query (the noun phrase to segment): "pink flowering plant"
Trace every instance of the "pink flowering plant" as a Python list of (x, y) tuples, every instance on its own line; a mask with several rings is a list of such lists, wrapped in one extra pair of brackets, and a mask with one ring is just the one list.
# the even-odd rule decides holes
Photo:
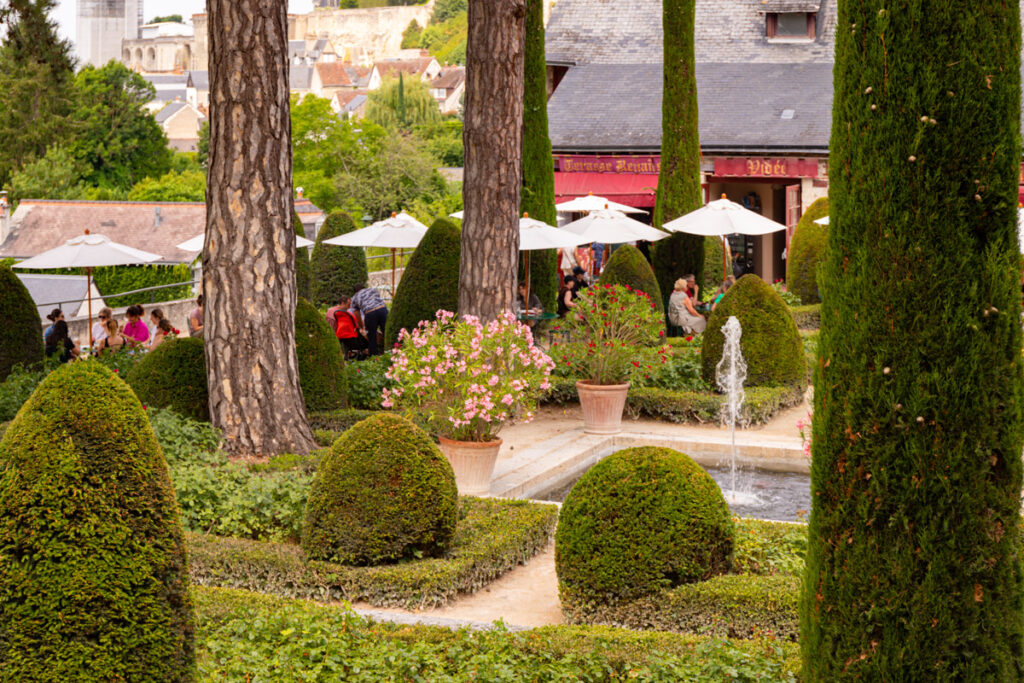
[(581, 378), (600, 385), (614, 385), (650, 377), (661, 364), (665, 363), (672, 351), (661, 343), (664, 336), (664, 319), (647, 294), (627, 286), (606, 284), (588, 287), (581, 292), (575, 307), (566, 315), (566, 324), (573, 342), (556, 346), (553, 351), (560, 366), (561, 373)]
[(403, 330), (400, 337), (400, 346), (386, 375), (396, 386), (383, 391), (383, 406), (424, 415), (437, 434), (453, 440), (482, 442), (493, 441), (504, 422), (514, 418), (532, 419), (540, 393), (550, 387), (548, 379), (554, 362), (534, 345), (531, 330), (508, 313), (485, 325), (471, 315), (458, 320), (453, 312), (437, 311), (436, 320), (422, 322), (411, 334)]

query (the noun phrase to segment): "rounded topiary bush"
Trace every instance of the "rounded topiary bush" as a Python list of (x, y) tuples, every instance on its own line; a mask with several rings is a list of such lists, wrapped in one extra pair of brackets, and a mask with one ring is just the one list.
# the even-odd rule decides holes
[(208, 389), (203, 340), (198, 338), (167, 338), (155, 349), (147, 354), (128, 374), (126, 380), (143, 404), (156, 408), (170, 408), (182, 415), (201, 421), (209, 421)]
[(318, 305), (332, 306), (337, 303), (341, 295), (353, 295), (356, 286), (366, 285), (369, 278), (365, 253), (363, 247), (348, 247), (324, 245), (323, 241), (354, 231), (356, 227), (352, 217), (344, 211), (337, 210), (330, 213), (318, 232), (315, 245), (312, 251), (311, 265), (314, 302)]
[(194, 623), (182, 528), (167, 465), (140, 401), (118, 377), (95, 360), (62, 365), (42, 382), (0, 440), (0, 644), (0, 679), (14, 681), (195, 681)]
[[(308, 300), (312, 300), (312, 278), (308, 247), (297, 248), (296, 253), (295, 269), (297, 292), (298, 296)], [(305, 237), (305, 230), (301, 220), (297, 213), (293, 211), (292, 218), (293, 228), (297, 236)]]
[(828, 241), (828, 226), (816, 224), (816, 220), (829, 215), (828, 199), (824, 196), (812, 203), (802, 216), (792, 236), (787, 254), (786, 273), (787, 289), (800, 297), (802, 304), (820, 303), (820, 298), (817, 275), (818, 267), (824, 256)]
[(405, 419), (389, 413), (380, 413), (358, 423), (341, 436), (321, 462), (309, 493), (301, 545), (309, 558), (355, 565), (374, 565), (414, 557), (435, 557), (445, 553), (454, 534), (457, 516), (457, 491), (453, 470), (438, 448), (423, 431)]
[(806, 382), (806, 364), (802, 341), (791, 313), (779, 294), (756, 275), (749, 274), (740, 278), (727, 292), (710, 316), (703, 338), (701, 356), (703, 378), (710, 383), (715, 383), (716, 366), (721, 358), (724, 339), (721, 329), (730, 316), (738, 317), (742, 329), (740, 349), (747, 364), (746, 386), (777, 386), (799, 384)]
[(575, 485), (562, 505), (556, 535), (556, 565), (563, 608), (570, 614), (587, 611), (587, 607), (634, 600), (680, 584), (698, 581), (726, 572), (730, 568), (733, 543), (733, 523), (726, 503), (715, 481), (688, 456), (668, 448), (642, 447), (619, 451), (596, 464)]
[(299, 299), (295, 313), (295, 331), (300, 383), (307, 409), (311, 411), (333, 410), (346, 407), (347, 403), (343, 352), (340, 344), (321, 313), (310, 303), (304, 299)]
[(20, 364), (27, 367), (42, 360), (43, 356), (43, 345), (41, 320), (34, 302), (27, 289), (9, 266), (0, 266), (0, 319), (3, 323), (0, 327), (0, 382), (6, 378), (14, 366)]
[(627, 286), (648, 294), (659, 312), (664, 313), (664, 304), (661, 291), (653, 270), (640, 250), (631, 245), (622, 245), (615, 250), (598, 279), (601, 284), (617, 284)]
[(458, 293), (461, 247), (461, 233), (458, 227), (449, 220), (441, 218), (432, 224), (409, 260), (404, 270), (388, 315), (385, 334), (385, 344), (389, 349), (397, 340), (401, 329), (413, 330), (422, 320), (434, 320), (438, 310), (456, 311), (458, 307)]

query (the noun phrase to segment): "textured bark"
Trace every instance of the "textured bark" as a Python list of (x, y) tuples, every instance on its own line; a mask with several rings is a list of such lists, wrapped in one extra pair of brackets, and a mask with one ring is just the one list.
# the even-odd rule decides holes
[(513, 309), (518, 258), (518, 225), (521, 184), (521, 155), (523, 104), (524, 23), (526, 0), (470, 0), (468, 7), (467, 78), (464, 123), (465, 166), (464, 189), (464, 215), (460, 272), (459, 313), (478, 316), (485, 321), (494, 319), (500, 312)]
[(285, 452), (306, 453), (314, 446), (299, 383), (294, 327), (296, 295), (290, 136), (288, 69), (286, 58), (287, 20), (285, 0), (209, 0), (210, 80), (210, 140), (203, 278), (205, 345), (212, 423), (224, 432), (226, 451), (233, 455), (269, 455)]
[[(663, 89), (663, 126), (660, 177), (653, 223), (656, 227), (703, 206), (700, 179), (700, 153), (698, 131), (698, 112), (694, 38), (695, 0), (664, 0), (663, 17), (664, 48)], [(652, 253), (653, 266), (666, 302), (677, 278), (689, 273), (695, 274), (697, 283), (703, 282), (704, 238), (680, 233), (655, 243)]]

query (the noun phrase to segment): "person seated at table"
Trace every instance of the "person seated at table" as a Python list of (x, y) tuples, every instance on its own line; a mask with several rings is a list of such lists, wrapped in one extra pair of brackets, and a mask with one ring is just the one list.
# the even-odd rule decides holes
[(686, 282), (686, 294), (693, 302), (698, 303), (700, 302), (699, 293), (699, 287), (696, 282), (695, 276), (692, 274), (687, 274), (682, 277)]
[(45, 353), (47, 357), (58, 356), (61, 363), (66, 363), (79, 356), (79, 350), (74, 341), (70, 338), (68, 324), (63, 320), (57, 320), (54, 324), (54, 329), (46, 340), (45, 345)]
[[(541, 315), (544, 311), (542, 304), (536, 294), (532, 292), (529, 295), (529, 305), (526, 304), (526, 284), (522, 282), (518, 284), (518, 292), (515, 304), (515, 314), (521, 319), (531, 316)], [(537, 321), (526, 319), (524, 321), (527, 326), (533, 327)]]
[(173, 327), (169, 320), (165, 316), (158, 319), (157, 326), (148, 349), (153, 350), (169, 336), (177, 336), (180, 332)]
[(558, 313), (559, 317), (564, 318), (568, 311), (576, 306), (575, 300), (578, 296), (578, 292), (575, 288), (576, 280), (573, 275), (565, 275), (558, 296)]
[(703, 333), (706, 327), (706, 319), (699, 314), (695, 308), (692, 300), (687, 293), (687, 279), (680, 278), (676, 281), (673, 292), (669, 300), (669, 306), (668, 317), (671, 324), (681, 328), (688, 334), (698, 334)]
[(130, 345), (139, 345), (148, 342), (150, 335), (148, 327), (141, 319), (144, 314), (144, 309), (138, 305), (128, 306), (126, 312), (127, 322), (122, 329), (122, 333)]
[(715, 297), (711, 305), (711, 310), (714, 311), (716, 307), (730, 287), (736, 282), (735, 276), (729, 275), (723, 281), (720, 287), (716, 290)]
[(112, 318), (108, 318), (105, 322), (104, 327), (104, 338), (95, 344), (95, 354), (100, 355), (115, 352), (130, 345), (130, 341), (119, 329), (117, 321)]
[(45, 318), (52, 323), (44, 330), (43, 335), (44, 343), (52, 333), (57, 322), (65, 319), (63, 311), (59, 308), (55, 308)]
[(339, 342), (345, 350), (347, 357), (358, 358), (366, 358), (369, 354), (369, 347), (368, 340), (360, 334), (361, 323), (358, 312), (350, 312), (351, 302), (350, 297), (343, 295), (339, 299), (334, 315), (335, 321), (334, 330)]

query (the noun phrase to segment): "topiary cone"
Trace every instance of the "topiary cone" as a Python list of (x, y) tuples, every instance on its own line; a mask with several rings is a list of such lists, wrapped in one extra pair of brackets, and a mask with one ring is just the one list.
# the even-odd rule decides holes
[(627, 244), (621, 246), (615, 250), (601, 274), (599, 280), (600, 284), (620, 284), (648, 294), (659, 312), (664, 313), (664, 303), (659, 285), (653, 270), (641, 252), (636, 247)]
[(339, 341), (328, 325), (323, 315), (308, 301), (300, 298), (296, 306), (295, 321), (295, 333), (300, 382), (307, 411), (325, 411), (347, 407), (346, 382), (344, 371), (344, 355)]
[(6, 378), (15, 365), (28, 366), (41, 361), (43, 357), (42, 325), (38, 311), (32, 298), (25, 286), (9, 266), (0, 266), (0, 320), (4, 321), (0, 327), (0, 383)]
[(818, 280), (819, 265), (824, 257), (828, 241), (828, 226), (816, 224), (816, 220), (829, 215), (828, 200), (826, 196), (812, 203), (802, 216), (793, 234), (788, 251), (786, 263), (786, 281), (788, 290), (800, 297), (802, 305), (820, 303)]
[(41, 383), (0, 441), (0, 644), (0, 671), (5, 681), (194, 681), (196, 677), (194, 643), (195, 626), (179, 512), (164, 457), (141, 404), (126, 384), (95, 360), (60, 366)]
[(365, 253), (363, 247), (347, 247), (322, 244), (325, 240), (354, 231), (356, 227), (352, 217), (339, 209), (330, 213), (318, 232), (315, 245), (312, 250), (311, 265), (314, 304), (322, 306), (334, 306), (342, 295), (353, 295), (356, 286), (366, 285), (368, 281), (368, 271)]

